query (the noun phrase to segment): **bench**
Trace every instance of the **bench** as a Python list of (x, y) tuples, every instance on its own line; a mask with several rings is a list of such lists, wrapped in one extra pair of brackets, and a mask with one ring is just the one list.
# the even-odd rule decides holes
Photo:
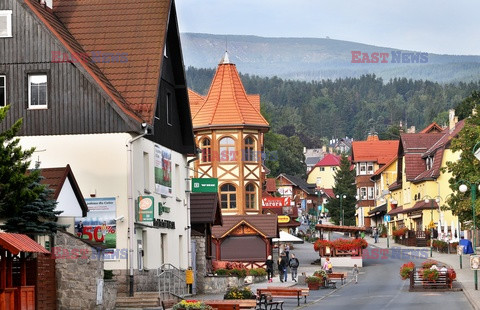
[(335, 279), (340, 279), (342, 284), (343, 285), (346, 280), (347, 276), (347, 273), (341, 272), (335, 272), (331, 273), (327, 273), (327, 278), (328, 280)]
[(290, 298), (297, 298), (297, 303), (299, 307), (300, 305), (300, 301), (301, 297), (304, 297), (306, 304), (307, 297), (309, 293), (309, 290), (304, 288), (280, 287), (268, 287), (265, 289), (257, 289), (257, 293), (258, 295), (265, 294), (269, 294), (273, 297)]
[(444, 273), (440, 273), (438, 279), (434, 281), (428, 281), (423, 279), (423, 275), (416, 272), (414, 280), (415, 284), (420, 284), (425, 288), (433, 288), (431, 289), (440, 288), (452, 288), (452, 281), (448, 279), (447, 280), (447, 275)]
[[(220, 310), (240, 310), (240, 306), (237, 300), (204, 300), (203, 302), (207, 305), (208, 305), (215, 309)], [(229, 301), (234, 301), (232, 302)]]
[(211, 305), (214, 309), (215, 307), (214, 303), (215, 304), (233, 304), (238, 305), (238, 309), (251, 309), (256, 307), (257, 303), (255, 299), (225, 299), (223, 300), (206, 300), (204, 301), (205, 303)]
[[(271, 294), (266, 293), (264, 294), (260, 294), (257, 299), (255, 309), (258, 310), (272, 310), (274, 305), (275, 306), (275, 310), (283, 310), (283, 301), (273, 301)], [(279, 308), (280, 305), (280, 309)]]

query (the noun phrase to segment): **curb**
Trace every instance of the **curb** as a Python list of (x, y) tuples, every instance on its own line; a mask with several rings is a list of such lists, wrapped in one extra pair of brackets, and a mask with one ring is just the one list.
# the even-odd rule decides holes
[(478, 310), (480, 309), (479, 305), (478, 307), (474, 299), (471, 295), (469, 291), (465, 289), (464, 285), (460, 282), (459, 283), (460, 285), (464, 294), (471, 305), (473, 309)]

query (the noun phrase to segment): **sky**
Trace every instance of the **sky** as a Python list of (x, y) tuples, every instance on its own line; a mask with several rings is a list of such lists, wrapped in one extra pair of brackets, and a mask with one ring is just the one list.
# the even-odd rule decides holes
[(265, 37), (293, 37), (330, 38), (392, 48), (440, 54), (465, 55), (480, 55), (480, 26), (479, 21), (480, 1), (476, 0), (365, 0), (361, 1), (357, 0), (175, 0), (180, 32), (188, 32), (220, 34), (255, 35)]

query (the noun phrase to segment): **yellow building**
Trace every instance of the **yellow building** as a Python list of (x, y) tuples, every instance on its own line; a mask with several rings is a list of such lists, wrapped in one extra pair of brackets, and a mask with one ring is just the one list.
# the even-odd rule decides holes
[[(464, 125), (463, 121), (456, 123), (452, 115), (449, 127), (440, 132), (436, 131), (402, 134), (400, 139), (397, 175), (397, 181), (389, 187), (391, 198), (394, 202), (387, 212), (391, 215), (390, 230), (394, 224), (397, 229), (404, 227), (416, 232), (417, 238), (425, 238), (423, 232), (435, 229), (434, 238), (439, 233), (438, 238), (446, 240), (454, 240), (459, 238), (458, 227), (458, 218), (449, 211), (440, 210), (440, 207), (444, 205), (447, 198), (452, 192), (448, 182), (452, 174), (442, 172), (441, 168), (446, 166), (446, 161), (456, 161), (459, 157), (459, 153), (452, 153), (449, 147), (452, 139), (457, 135)], [(457, 231), (455, 235), (451, 235), (452, 228)]]
[(335, 179), (336, 171), (340, 168), (340, 164), (341, 156), (333, 154), (326, 154), (323, 159), (320, 160), (308, 174), (307, 179), (307, 184), (316, 184), (316, 188), (322, 188), (329, 189), (333, 188), (335, 183)]
[(371, 179), (374, 183), (375, 203), (375, 207), (368, 212), (368, 216), (371, 220), (372, 226), (378, 226), (384, 224), (384, 215), (386, 215), (388, 209), (388, 205), (394, 201), (389, 189), (390, 185), (391, 185), (396, 181), (397, 177), (397, 157), (395, 156), (383, 166), (374, 173)]

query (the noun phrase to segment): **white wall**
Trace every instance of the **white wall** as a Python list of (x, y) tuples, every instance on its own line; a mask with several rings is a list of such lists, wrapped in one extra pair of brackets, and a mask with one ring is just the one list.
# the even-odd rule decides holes
[[(84, 197), (89, 197), (91, 193), (95, 193), (97, 198), (110, 197), (116, 197), (117, 217), (124, 216), (124, 221), (117, 221), (117, 249), (128, 249), (128, 176), (127, 143), (133, 137), (126, 133), (112, 134), (50, 136), (20, 137), (22, 148), (36, 147), (36, 151), (32, 157), (31, 169), (38, 159), (41, 163), (40, 168), (64, 167), (69, 163)], [(142, 229), (148, 229), (147, 238), (143, 243), (145, 254), (149, 256), (144, 258), (144, 268), (151, 269), (160, 267), (159, 257), (160, 249), (160, 233), (167, 233), (168, 250), (165, 254), (165, 261), (182, 268), (188, 267), (188, 250), (187, 243), (189, 238), (182, 238), (184, 253), (179, 255), (179, 235), (187, 235), (191, 230), (184, 230), (189, 224), (189, 216), (186, 204), (186, 156), (172, 151), (172, 197), (162, 197), (154, 192), (154, 143), (141, 137), (133, 143), (133, 195), (135, 200), (141, 195), (148, 195), (144, 191), (144, 153), (149, 153), (150, 188), (150, 196), (154, 196), (155, 217), (175, 222), (175, 229), (158, 228), (144, 228), (137, 226), (133, 256), (135, 269), (137, 268), (137, 240), (142, 240)], [(105, 261), (105, 269), (126, 269), (128, 265), (125, 259)], [(160, 201), (170, 208), (170, 213), (164, 213), (158, 216), (158, 205)]]

